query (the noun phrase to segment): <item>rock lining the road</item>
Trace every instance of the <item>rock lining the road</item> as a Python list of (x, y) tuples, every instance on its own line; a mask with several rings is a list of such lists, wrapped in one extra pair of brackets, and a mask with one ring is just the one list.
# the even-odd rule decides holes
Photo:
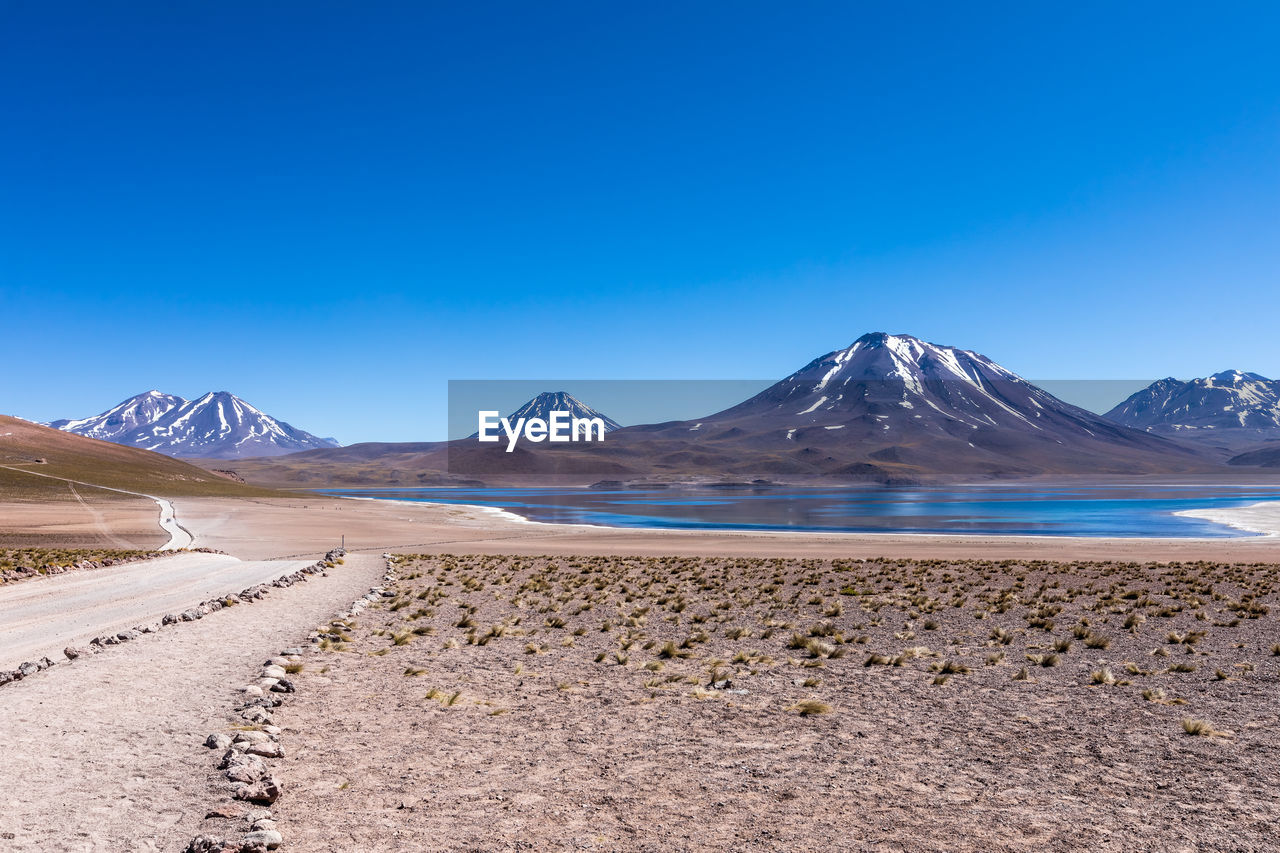
[[(203, 743), (208, 749), (222, 753), (218, 766), (229, 784), (229, 793), (233, 800), (261, 807), (241, 814), (234, 808), (225, 805), (209, 810), (205, 819), (227, 819), (237, 822), (227, 831), (243, 833), (238, 841), (202, 834), (192, 838), (183, 853), (258, 853), (279, 848), (284, 842), (272, 812), (265, 807), (274, 805), (282, 793), (280, 782), (265, 759), (284, 758), (284, 749), (280, 741), (281, 730), (273, 724), (272, 711), (284, 703), (286, 695), (296, 692), (296, 684), (287, 678), (287, 665), (301, 662), (305, 650), (301, 647), (289, 647), (264, 662), (258, 680), (243, 687), (240, 692), (247, 697), (236, 709), (232, 718), (233, 734), (211, 733)], [(341, 620), (350, 619), (372, 603), (390, 595), (382, 585), (372, 588), (334, 618)], [(320, 627), (308, 635), (308, 641), (315, 646), (329, 635), (329, 627)], [(386, 570), (383, 583), (393, 583), (395, 557), (384, 555)], [(332, 565), (346, 554), (342, 549), (333, 549), (320, 564)]]
[[(69, 646), (64, 649), (67, 664), (84, 657), (105, 651), (108, 647), (132, 641), (166, 627), (184, 622), (193, 622), (227, 607), (261, 601), (273, 588), (284, 589), (315, 575), (323, 575), (344, 552), (336, 548), (314, 564), (282, 576), (268, 583), (254, 585), (238, 592), (207, 600), (176, 614), (166, 614), (158, 625), (142, 625), (116, 633), (94, 637), (85, 646)], [(35, 662), (24, 662), (12, 670), (0, 670), (0, 686), (17, 682), (59, 664), (46, 656)], [(117, 565), (139, 561), (144, 557), (102, 561), (101, 566)], [(192, 549), (206, 553), (224, 553), (211, 549)], [(163, 552), (167, 555), (180, 552)]]
[(60, 566), (51, 566), (38, 568), (27, 566), (20, 566), (0, 572), (0, 585), (8, 585), (55, 575), (112, 567), (187, 553), (227, 554), (219, 549), (203, 547), (197, 548), (161, 550), (148, 551), (125, 557), (111, 557), (100, 560), (83, 560)]

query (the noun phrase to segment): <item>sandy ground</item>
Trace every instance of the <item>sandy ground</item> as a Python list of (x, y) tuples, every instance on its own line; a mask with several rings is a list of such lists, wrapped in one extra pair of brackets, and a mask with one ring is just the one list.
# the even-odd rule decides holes
[[(292, 746), (283, 771), (293, 791), (274, 808), (292, 850), (307, 851), (526, 850), (1259, 851), (1276, 849), (1280, 750), (1272, 700), (1280, 678), (1277, 617), (1258, 608), (1275, 606), (1275, 567), (1171, 569), (1113, 564), (1027, 567), (986, 563), (836, 563), (812, 560), (544, 560), (486, 557), (417, 560), (408, 565), (396, 598), (363, 614), (341, 647), (308, 653), (298, 696), (276, 716)], [(1194, 737), (1183, 730), (1183, 718), (1208, 720), (1218, 735)], [(805, 700), (821, 713), (801, 715)]]
[(66, 645), (83, 645), (96, 636), (120, 632), (139, 625), (157, 625), (165, 614), (179, 612), (201, 601), (270, 581), (315, 561), (242, 561), (230, 556), (200, 553), (185, 553), (103, 569), (67, 573), (0, 587), (0, 669), (12, 669), (22, 662), (45, 656), (59, 660)]
[(100, 490), (79, 489), (69, 484), (66, 494), (55, 500), (0, 502), (0, 547), (34, 544), (67, 547), (105, 547), (125, 549), (154, 550), (165, 544), (169, 537), (157, 524), (158, 516), (156, 504), (151, 500), (107, 493)]
[(176, 519), (173, 505), (168, 499), (125, 489), (100, 486), (79, 480), (74, 480), (10, 466), (0, 466), (11, 471), (16, 471), (29, 477), (36, 477), (56, 483), (55, 489), (66, 488), (78, 504), (88, 513), (94, 517), (97, 528), (105, 535), (111, 535), (110, 527), (99, 508), (108, 504), (111, 498), (123, 498), (127, 500), (145, 500), (154, 503), (158, 512), (157, 521), (162, 532), (167, 538), (158, 550), (181, 550), (191, 547), (191, 535)]
[[(200, 744), (209, 732), (227, 730), (227, 717), (236, 699), (233, 687), (252, 681), (266, 656), (304, 641), (308, 631), (368, 588), (381, 573), (381, 560), (356, 557), (322, 577), (271, 592), (262, 602), (221, 610), (193, 623), (167, 629), (0, 689), (0, 717), (3, 721), (0, 777), (8, 781), (0, 790), (0, 849), (8, 851), (179, 851), (200, 828), (208, 807), (226, 799), (226, 786), (212, 786), (207, 778), (212, 756)], [(107, 576), (114, 570), (106, 569), (84, 575)], [(25, 590), (44, 585), (36, 583), (14, 587)]]

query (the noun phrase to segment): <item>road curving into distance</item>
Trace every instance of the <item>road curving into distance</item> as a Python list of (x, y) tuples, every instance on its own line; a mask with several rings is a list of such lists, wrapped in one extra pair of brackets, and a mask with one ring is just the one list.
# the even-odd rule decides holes
[[(92, 483), (35, 472), (24, 468), (0, 465), (3, 469), (73, 484), (149, 499), (157, 504), (160, 512), (159, 525), (171, 538), (157, 550), (182, 550), (190, 547), (194, 537), (177, 521), (176, 512), (171, 501), (151, 495), (117, 488), (103, 486)], [(83, 500), (77, 493), (76, 498), (84, 505)]]

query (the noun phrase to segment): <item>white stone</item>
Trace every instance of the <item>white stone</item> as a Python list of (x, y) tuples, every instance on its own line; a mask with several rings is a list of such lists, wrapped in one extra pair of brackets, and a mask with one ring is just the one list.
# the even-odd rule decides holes
[(276, 849), (281, 845), (283, 840), (281, 834), (275, 830), (262, 830), (250, 832), (241, 840), (245, 843), (260, 843), (265, 845), (269, 849)]

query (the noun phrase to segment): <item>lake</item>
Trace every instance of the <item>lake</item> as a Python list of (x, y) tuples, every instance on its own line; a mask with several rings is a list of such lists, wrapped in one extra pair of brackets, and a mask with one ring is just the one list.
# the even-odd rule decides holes
[(332, 495), (496, 507), (535, 521), (624, 527), (902, 533), (1034, 535), (1109, 537), (1235, 537), (1255, 535), (1204, 520), (1173, 515), (1178, 510), (1246, 506), (1264, 500), (1280, 500), (1280, 487), (1132, 486), (982, 486), (935, 487), (618, 489), (612, 490), (560, 488), (409, 489), (346, 489), (318, 491)]

